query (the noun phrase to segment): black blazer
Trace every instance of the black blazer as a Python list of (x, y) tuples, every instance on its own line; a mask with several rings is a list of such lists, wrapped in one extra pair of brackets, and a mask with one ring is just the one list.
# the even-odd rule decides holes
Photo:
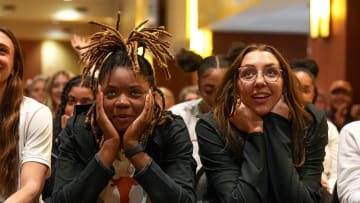
[(322, 164), (325, 153), (324, 149), (327, 142), (327, 125), (324, 112), (311, 105), (306, 109), (314, 116), (314, 121), (310, 125), (305, 136), (306, 159), (304, 165), (296, 169), (292, 164), (291, 149), (291, 123), (284, 118), (274, 113), (270, 113), (264, 117), (264, 132), (248, 134), (240, 131), (233, 127), (233, 131), (244, 138), (243, 158), (240, 160), (235, 157), (226, 146), (224, 136), (221, 130), (215, 121), (212, 113), (203, 116), (198, 122), (196, 128), (198, 139), (200, 157), (207, 176), (208, 186), (208, 192), (207, 197), (209, 202), (249, 202), (253, 203), (260, 202), (276, 202), (283, 203), (287, 202), (291, 203), (302, 202), (319, 202), (321, 191), (320, 179), (323, 168)]

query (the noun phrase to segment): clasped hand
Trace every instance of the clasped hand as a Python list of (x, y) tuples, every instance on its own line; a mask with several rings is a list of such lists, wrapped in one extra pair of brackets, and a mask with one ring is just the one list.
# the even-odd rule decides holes
[[(235, 110), (231, 116), (230, 117), (230, 122), (240, 130), (250, 133), (261, 132), (263, 132), (263, 118), (241, 101), (239, 97), (236, 105)], [(282, 97), (274, 106), (271, 111), (271, 112), (279, 115), (287, 119), (289, 119), (289, 110), (288, 106), (284, 101)]]
[(98, 88), (98, 93), (96, 99), (96, 108), (97, 112), (96, 115), (97, 123), (101, 130), (104, 136), (104, 142), (108, 141), (117, 142), (120, 148), (121, 141), (124, 149), (128, 149), (136, 146), (139, 142), (140, 137), (144, 134), (147, 128), (151, 123), (153, 119), (153, 115), (154, 113), (153, 109), (154, 105), (154, 98), (150, 89), (146, 97), (144, 107), (141, 113), (129, 126), (123, 134), (122, 139), (115, 127), (106, 114), (104, 110), (103, 103), (103, 95), (100, 85)]

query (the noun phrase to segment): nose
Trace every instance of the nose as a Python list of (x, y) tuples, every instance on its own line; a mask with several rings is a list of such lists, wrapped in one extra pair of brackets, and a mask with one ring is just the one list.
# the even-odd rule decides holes
[(263, 74), (262, 71), (258, 71), (258, 72), (255, 79), (255, 85), (265, 85), (265, 79)]
[(115, 105), (117, 107), (125, 107), (129, 106), (129, 99), (125, 94), (121, 94), (116, 98)]

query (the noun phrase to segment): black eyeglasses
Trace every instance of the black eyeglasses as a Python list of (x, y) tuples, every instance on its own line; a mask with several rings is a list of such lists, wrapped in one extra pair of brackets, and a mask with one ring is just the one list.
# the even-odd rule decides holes
[(240, 66), (239, 69), (239, 76), (240, 80), (247, 82), (254, 82), (258, 76), (260, 71), (264, 79), (267, 83), (272, 83), (276, 82), (279, 79), (282, 74), (282, 69), (275, 67), (267, 67), (262, 70), (258, 70), (254, 67), (244, 66)]

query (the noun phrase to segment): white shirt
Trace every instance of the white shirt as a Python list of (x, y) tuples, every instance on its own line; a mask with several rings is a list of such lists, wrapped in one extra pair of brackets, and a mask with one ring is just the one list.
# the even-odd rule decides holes
[[(18, 171), (19, 177), (18, 190), (20, 186), (20, 170), (22, 165), (27, 162), (37, 162), (45, 165), (49, 167), (48, 174), (50, 176), (51, 160), (52, 134), (52, 116), (51, 112), (48, 107), (28, 97), (24, 97), (23, 101), (20, 107), (19, 134), (19, 166)], [(2, 197), (0, 195), (0, 201), (4, 201)]]
[(199, 170), (202, 165), (200, 160), (198, 143), (196, 134), (195, 129), (196, 124), (199, 119), (198, 116), (200, 114), (199, 107), (199, 103), (200, 103), (202, 99), (196, 99), (198, 100), (193, 100), (177, 104), (173, 106), (168, 110), (172, 112), (172, 113), (178, 115), (182, 117), (186, 125), (189, 132), (190, 138), (193, 145), (193, 156), (197, 163), (197, 170)]
[(335, 183), (337, 179), (337, 163), (338, 149), (339, 137), (339, 133), (336, 127), (331, 121), (327, 121), (328, 127), (328, 143), (325, 148), (325, 155), (323, 164), (324, 168), (323, 174), (322, 175), (328, 182), (330, 188), (330, 192), (332, 193)]
[(341, 202), (351, 203), (360, 202), (360, 121), (354, 121), (344, 126), (341, 130), (339, 137), (338, 165), (338, 174), (337, 185), (338, 195)]

